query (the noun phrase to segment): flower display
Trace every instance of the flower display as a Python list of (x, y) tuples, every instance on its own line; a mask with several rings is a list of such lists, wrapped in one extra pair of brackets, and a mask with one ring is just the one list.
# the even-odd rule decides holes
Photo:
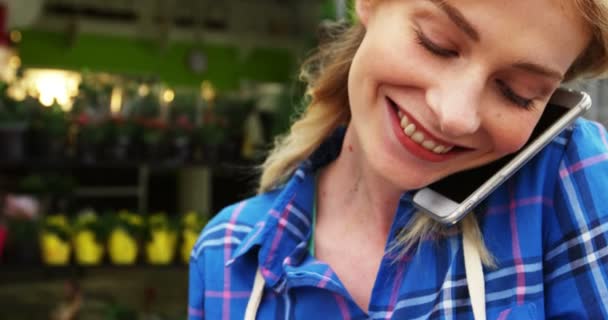
[(143, 229), (143, 220), (140, 215), (126, 210), (122, 210), (113, 217), (112, 228), (108, 238), (108, 250), (112, 263), (119, 265), (127, 265), (134, 264), (136, 261), (138, 253), (138, 243), (141, 238), (141, 233)]
[(43, 262), (48, 265), (58, 266), (63, 265), (67, 265), (69, 262), (71, 250), (70, 241), (70, 236), (71, 232), (69, 223), (67, 217), (61, 213), (56, 215), (49, 215), (43, 219), (42, 226), (39, 238), (42, 257)]
[(148, 235), (146, 245), (146, 254), (148, 263), (153, 264), (168, 264), (172, 262), (175, 254), (175, 248), (177, 240), (176, 227), (164, 212), (159, 212), (148, 216)]
[(203, 216), (194, 211), (190, 211), (182, 216), (181, 222), (182, 228), (181, 233), (182, 241), (180, 251), (182, 260), (184, 263), (188, 263), (190, 258), (190, 254), (199, 235), (202, 230), (207, 223), (207, 219)]
[(76, 263), (83, 265), (96, 265), (100, 263), (103, 257), (104, 251), (104, 246), (108, 233), (108, 226), (105, 222), (106, 219), (99, 218), (95, 211), (91, 210), (84, 210), (74, 219), (73, 224), (74, 233), (72, 238), (75, 254)]

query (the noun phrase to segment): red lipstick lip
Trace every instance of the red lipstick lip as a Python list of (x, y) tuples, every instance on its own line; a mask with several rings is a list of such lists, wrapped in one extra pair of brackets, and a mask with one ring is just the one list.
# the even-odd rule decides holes
[[(403, 112), (391, 99), (387, 97), (387, 106), (390, 115), (391, 123), (391, 127), (393, 131), (400, 143), (406, 149), (412, 154), (421, 159), (432, 162), (440, 162), (445, 161), (453, 157), (462, 152), (457, 150), (452, 150), (444, 154), (437, 154), (423, 147), (417, 143), (411, 140), (411, 138), (406, 136), (400, 124), (400, 120), (397, 114), (397, 108)], [(423, 129), (421, 131), (434, 138), (433, 136), (429, 134)], [(414, 123), (418, 126), (418, 122), (412, 121)], [(452, 145), (454, 144), (445, 143), (445, 145)], [(436, 141), (444, 142), (438, 139)]]

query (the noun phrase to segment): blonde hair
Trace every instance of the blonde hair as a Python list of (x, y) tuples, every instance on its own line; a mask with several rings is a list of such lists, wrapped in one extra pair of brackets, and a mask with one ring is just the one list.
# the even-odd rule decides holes
[(608, 2), (603, 0), (572, 0), (574, 6), (581, 15), (584, 22), (587, 23), (591, 35), (591, 39), (589, 45), (573, 63), (569, 69), (565, 76), (565, 81), (570, 81), (579, 78), (587, 78), (600, 77), (604, 75), (608, 69)]
[[(326, 31), (324, 40), (315, 52), (303, 63), (299, 78), (307, 84), (306, 96), (307, 106), (292, 125), (289, 132), (285, 135), (277, 138), (273, 149), (261, 167), (262, 171), (258, 191), (262, 193), (281, 186), (291, 175), (300, 162), (308, 158), (337, 127), (348, 124), (350, 115), (347, 86), (349, 71), (353, 58), (365, 34), (365, 28), (358, 22), (351, 24), (343, 22), (329, 25)], [(582, 77), (592, 77), (602, 75), (608, 68), (608, 2), (601, 0), (572, 0), (591, 31), (591, 40), (589, 45), (574, 62), (566, 74), (566, 81)], [(410, 248), (421, 240), (431, 236), (435, 238), (450, 234), (454, 229), (441, 225), (422, 213), (417, 213), (410, 223), (399, 234), (392, 248), (397, 248), (402, 255)], [(485, 266), (494, 266), (494, 259), (484, 244), (481, 231), (475, 215), (469, 213), (457, 226), (458, 230), (475, 240), (476, 248)]]

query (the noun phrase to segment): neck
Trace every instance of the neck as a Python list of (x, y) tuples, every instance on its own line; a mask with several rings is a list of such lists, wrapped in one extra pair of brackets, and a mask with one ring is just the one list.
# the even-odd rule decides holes
[(402, 191), (382, 177), (370, 167), (364, 155), (358, 145), (357, 140), (352, 130), (347, 129), (341, 152), (339, 157), (322, 170), (318, 183), (318, 203), (320, 215), (320, 219), (329, 218), (334, 214), (347, 227), (362, 231), (367, 234), (382, 235), (384, 240), (388, 235)]

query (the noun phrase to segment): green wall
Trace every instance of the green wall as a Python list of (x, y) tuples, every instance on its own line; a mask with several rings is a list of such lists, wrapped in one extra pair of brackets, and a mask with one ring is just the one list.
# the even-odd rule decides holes
[(32, 30), (22, 30), (22, 40), (19, 46), (23, 67), (39, 67), (78, 70), (84, 69), (130, 75), (155, 75), (170, 85), (177, 86), (199, 86), (202, 80), (209, 80), (220, 90), (238, 88), (241, 79), (257, 81), (288, 82), (295, 76), (295, 57), (291, 51), (283, 49), (253, 49), (246, 55), (241, 55), (237, 48), (206, 43), (202, 47), (208, 58), (208, 69), (203, 75), (198, 75), (188, 70), (186, 62), (189, 50), (194, 46), (190, 43), (182, 42), (171, 43), (167, 48), (163, 49), (155, 42), (124, 37), (87, 34), (79, 35), (75, 41), (69, 42), (66, 34)]

